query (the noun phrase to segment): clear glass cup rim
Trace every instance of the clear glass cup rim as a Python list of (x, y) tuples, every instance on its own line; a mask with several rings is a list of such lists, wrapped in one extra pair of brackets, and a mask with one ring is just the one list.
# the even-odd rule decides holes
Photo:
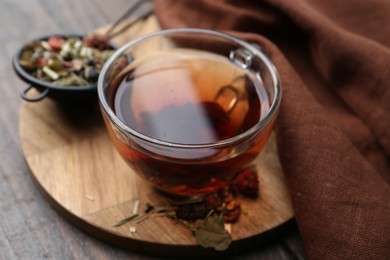
[[(231, 35), (218, 31), (206, 29), (194, 28), (177, 28), (173, 29), (166, 29), (146, 34), (128, 42), (116, 50), (112, 56), (105, 62), (100, 73), (97, 86), (98, 92), (98, 96), (101, 107), (114, 123), (121, 131), (134, 136), (144, 141), (158, 145), (171, 147), (191, 149), (210, 148), (215, 148), (232, 145), (257, 133), (266, 126), (267, 126), (277, 112), (281, 101), (281, 82), (277, 71), (274, 65), (265, 53), (264, 53), (257, 47), (249, 43)], [(262, 118), (253, 126), (244, 132), (233, 137), (212, 143), (200, 144), (186, 144), (169, 142), (153, 138), (143, 134), (131, 128), (122, 122), (115, 114), (108, 104), (104, 90), (104, 79), (109, 68), (113, 62), (129, 48), (145, 40), (159, 36), (174, 34), (183, 33), (206, 34), (220, 37), (231, 41), (244, 47), (261, 60), (269, 72), (272, 78), (274, 91), (274, 96), (269, 110), (266, 115)]]

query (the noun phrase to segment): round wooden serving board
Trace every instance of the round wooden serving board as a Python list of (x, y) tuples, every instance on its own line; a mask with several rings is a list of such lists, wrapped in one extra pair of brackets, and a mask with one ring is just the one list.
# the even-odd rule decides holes
[[(34, 179), (45, 196), (57, 211), (77, 227), (105, 241), (130, 250), (164, 256), (202, 256), (220, 253), (212, 249), (206, 249), (198, 246), (191, 232), (167, 217), (151, 217), (137, 224), (130, 222), (118, 227), (112, 227), (113, 223), (131, 215), (136, 200), (140, 200), (141, 210), (145, 208), (146, 203), (156, 204), (166, 196), (153, 189), (136, 175), (124, 162), (110, 141), (97, 106), (85, 107), (64, 107), (48, 99), (35, 103), (23, 103), (20, 112), (19, 132), (22, 149)], [(293, 213), (283, 174), (276, 151), (275, 140), (272, 136), (266, 147), (256, 162), (260, 184), (260, 196), (256, 199), (239, 198), (242, 210), (239, 221), (231, 226), (232, 244), (226, 252), (244, 250), (255, 247), (286, 230), (293, 217)]]

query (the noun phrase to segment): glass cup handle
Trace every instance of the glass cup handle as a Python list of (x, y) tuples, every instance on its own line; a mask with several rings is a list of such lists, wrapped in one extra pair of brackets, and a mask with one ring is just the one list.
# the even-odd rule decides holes
[(253, 56), (248, 50), (241, 48), (238, 49), (230, 52), (229, 56), (229, 60), (233, 62), (235, 64), (243, 69), (247, 69), (251, 66), (252, 62)]

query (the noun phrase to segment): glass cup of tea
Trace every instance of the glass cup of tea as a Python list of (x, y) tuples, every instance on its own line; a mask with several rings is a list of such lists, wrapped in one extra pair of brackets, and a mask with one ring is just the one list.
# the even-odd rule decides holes
[(138, 38), (120, 47), (105, 64), (100, 75), (98, 86), (98, 93), (102, 114), (112, 142), (129, 166), (140, 176), (157, 189), (171, 194), (183, 196), (201, 196), (218, 190), (226, 186), (241, 171), (253, 164), (270, 136), (277, 114), (281, 98), (281, 86), (277, 71), (268, 57), (256, 46), (224, 33), (204, 29), (181, 28), (158, 31)]

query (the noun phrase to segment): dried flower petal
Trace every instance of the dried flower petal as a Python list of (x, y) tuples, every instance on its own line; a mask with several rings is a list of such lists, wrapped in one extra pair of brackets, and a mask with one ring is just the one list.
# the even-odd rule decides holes
[(223, 214), (223, 219), (224, 217), (225, 222), (230, 223), (234, 223), (238, 221), (241, 212), (241, 208), (240, 205), (236, 205), (232, 210), (225, 211)]
[(47, 42), (51, 49), (57, 51), (61, 49), (63, 42), (64, 44), (64, 39), (61, 37), (56, 37), (52, 36), (51, 38), (50, 36)]
[(204, 203), (195, 203), (193, 204), (184, 204), (179, 206), (176, 210), (176, 217), (180, 219), (192, 221), (206, 217), (210, 210), (208, 209)]

